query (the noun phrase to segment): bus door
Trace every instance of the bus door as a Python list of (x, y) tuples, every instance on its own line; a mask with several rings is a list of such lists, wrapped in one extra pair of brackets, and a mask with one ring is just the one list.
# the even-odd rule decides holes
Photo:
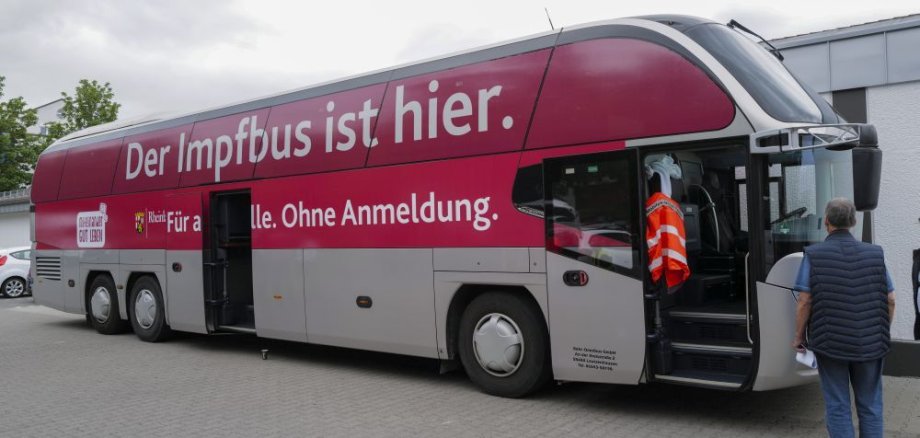
[(249, 189), (210, 193), (208, 228), (207, 232), (208, 240), (205, 261), (207, 285), (206, 290), (206, 297), (208, 324), (214, 330), (255, 334), (253, 296), (252, 263), (251, 194)]
[(204, 289), (202, 267), (203, 269), (202, 199), (201, 194), (197, 192), (168, 195), (166, 199), (167, 208), (166, 219), (168, 230), (166, 234), (166, 295), (167, 319), (172, 329), (197, 333), (208, 333), (205, 321), (205, 308), (202, 293)]
[(588, 381), (610, 383), (635, 384), (640, 381), (646, 356), (646, 330), (642, 274), (644, 270), (640, 268), (641, 229), (639, 220), (642, 216), (638, 190), (637, 152), (631, 150), (544, 160), (544, 174), (548, 308), (553, 370), (556, 380)]

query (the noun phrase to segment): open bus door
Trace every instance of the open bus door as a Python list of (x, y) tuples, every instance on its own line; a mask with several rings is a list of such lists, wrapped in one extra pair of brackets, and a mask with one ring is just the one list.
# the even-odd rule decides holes
[(207, 306), (207, 322), (212, 331), (226, 331), (250, 334), (256, 334), (255, 325), (252, 286), (252, 240), (251, 195), (249, 189), (238, 189), (222, 192), (211, 192), (208, 204), (207, 241), (204, 262), (207, 281), (205, 285), (205, 302)]
[(167, 316), (170, 327), (175, 330), (198, 333), (208, 333), (205, 321), (203, 273), (203, 236), (202, 195), (197, 192), (171, 194), (167, 196), (167, 220), (166, 247), (167, 273), (166, 298)]
[(641, 378), (646, 358), (646, 330), (640, 250), (641, 246), (640, 221), (642, 205), (639, 201), (637, 155), (634, 150), (544, 160), (544, 173), (548, 308), (553, 370), (556, 379), (609, 383), (638, 384)]
[(211, 192), (209, 202), (209, 219), (207, 229), (207, 251), (205, 261), (207, 275), (206, 296), (208, 324), (213, 330), (255, 334), (252, 271), (251, 193), (249, 189), (239, 189), (222, 192)]

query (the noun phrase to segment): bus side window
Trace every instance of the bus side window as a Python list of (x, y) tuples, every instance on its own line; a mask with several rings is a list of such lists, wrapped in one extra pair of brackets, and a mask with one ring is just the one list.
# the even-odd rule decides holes
[(544, 217), (544, 207), (543, 164), (536, 164), (530, 166), (519, 168), (516, 175), (512, 192), (512, 201), (515, 207), (523, 213), (539, 217)]
[(640, 247), (638, 197), (634, 156), (620, 153), (606, 153), (575, 158), (562, 164), (550, 167), (547, 174), (552, 212), (547, 217), (552, 235), (548, 245), (549, 250), (599, 267), (639, 278)]

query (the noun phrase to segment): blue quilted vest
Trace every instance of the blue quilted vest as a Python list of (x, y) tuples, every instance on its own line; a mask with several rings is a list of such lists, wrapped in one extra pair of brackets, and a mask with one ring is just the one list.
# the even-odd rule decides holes
[(882, 247), (858, 241), (846, 230), (836, 230), (828, 236), (824, 242), (808, 246), (805, 251), (811, 265), (810, 278), (812, 309), (809, 324), (809, 349), (838, 360), (859, 361), (875, 360), (883, 357), (889, 351), (890, 341), (886, 272)]

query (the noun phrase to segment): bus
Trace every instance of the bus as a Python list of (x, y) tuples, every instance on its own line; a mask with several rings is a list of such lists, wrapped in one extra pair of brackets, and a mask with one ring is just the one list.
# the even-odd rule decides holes
[[(630, 384), (657, 382), (738, 391), (782, 388), (816, 381), (816, 371), (796, 363), (792, 350), (795, 296), (792, 288), (803, 246), (823, 240), (822, 214), (825, 201), (842, 195), (854, 200), (861, 214), (857, 237), (871, 242), (871, 212), (878, 200), (881, 154), (873, 126), (846, 123), (824, 99), (795, 79), (776, 56), (734, 27), (686, 16), (646, 16), (586, 24), (200, 112), (93, 128), (63, 137), (40, 155), (32, 186), (35, 302), (82, 316), (102, 335), (133, 331), (143, 342), (163, 341), (174, 331), (207, 334), (224, 332), (438, 359), (444, 371), (461, 368), (486, 393), (509, 397), (528, 396), (549, 381)], [(645, 167), (655, 157), (669, 157), (681, 171), (670, 183), (684, 218), (689, 279), (669, 292), (649, 279), (644, 202), (656, 188)]]

